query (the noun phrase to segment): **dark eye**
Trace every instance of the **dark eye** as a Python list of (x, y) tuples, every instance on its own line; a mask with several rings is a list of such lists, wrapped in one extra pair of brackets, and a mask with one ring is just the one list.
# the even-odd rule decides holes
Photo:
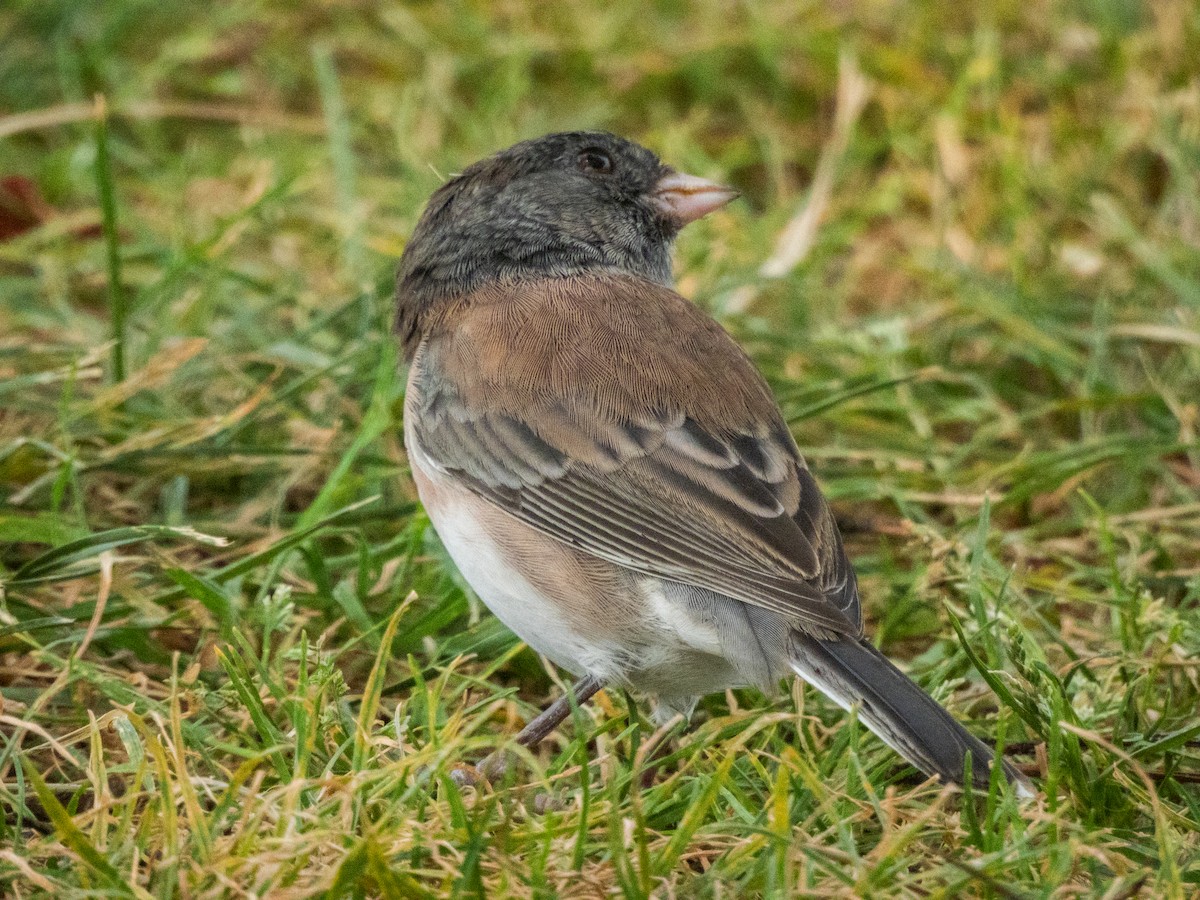
[(612, 159), (606, 152), (597, 148), (589, 148), (580, 152), (577, 158), (577, 163), (580, 170), (584, 172), (600, 174), (610, 174), (613, 169)]

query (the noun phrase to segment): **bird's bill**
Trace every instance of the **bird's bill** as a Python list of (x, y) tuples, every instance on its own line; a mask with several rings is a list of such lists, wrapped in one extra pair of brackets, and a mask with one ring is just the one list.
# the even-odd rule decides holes
[(668, 216), (682, 226), (698, 219), (719, 208), (739, 196), (739, 192), (732, 188), (700, 177), (674, 171), (670, 171), (657, 181), (651, 195), (654, 202)]

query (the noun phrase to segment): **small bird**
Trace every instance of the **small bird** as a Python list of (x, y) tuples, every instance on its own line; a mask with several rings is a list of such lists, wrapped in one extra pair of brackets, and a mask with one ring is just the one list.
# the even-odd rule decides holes
[[(627, 686), (655, 698), (657, 719), (690, 714), (700, 696), (740, 685), (772, 691), (793, 672), (846, 709), (919, 770), (953, 783), (971, 782), (986, 786), (994, 754), (865, 639), (857, 583), (834, 519), (764, 380), (741, 349), (714, 320), (672, 289), (671, 243), (682, 228), (736, 198), (736, 190), (665, 166), (651, 150), (609, 133), (570, 131), (519, 143), (467, 168), (433, 194), (398, 265), (396, 331), (410, 366), (404, 409), (405, 443), (418, 493), (442, 542), (465, 578), (493, 613), (532, 648), (580, 678), (573, 695), (580, 704), (605, 685)], [(517, 741), (534, 745), (570, 713), (564, 697), (527, 725)], [(1033, 793), (1025, 778), (1005, 762), (1003, 772), (1022, 794)]]

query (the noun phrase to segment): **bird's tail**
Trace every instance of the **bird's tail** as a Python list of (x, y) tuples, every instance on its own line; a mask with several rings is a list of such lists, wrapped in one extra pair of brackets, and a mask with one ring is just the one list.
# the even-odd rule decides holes
[[(970, 733), (918, 685), (911, 680), (870, 643), (852, 639), (824, 640), (793, 632), (791, 646), (791, 666), (799, 676), (848, 710), (857, 705), (859, 720), (888, 745), (923, 772), (953, 783), (963, 783), (967, 753), (971, 756), (971, 774), (974, 786), (987, 787), (994, 751)], [(1003, 772), (1022, 799), (1035, 797), (1035, 790), (1025, 776), (1002, 759)]]

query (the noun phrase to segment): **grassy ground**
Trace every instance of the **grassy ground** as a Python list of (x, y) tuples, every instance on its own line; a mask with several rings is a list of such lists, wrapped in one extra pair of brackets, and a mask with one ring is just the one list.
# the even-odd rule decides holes
[[(0, 9), (0, 775), (0, 894), (11, 896), (623, 896), (1186, 897), (1200, 892), (1200, 15), (1194, 2), (825, 3), (485, 3), (249, 2), (233, 4), (19, 0)], [(455, 573), (415, 500), (399, 435), (402, 382), (388, 330), (391, 271), (426, 197), (448, 173), (520, 137), (576, 126), (608, 127), (642, 140), (684, 169), (733, 181), (745, 199), (686, 232), (676, 258), (681, 290), (717, 314), (766, 371), (841, 520), (860, 575), (872, 635), (980, 734), (1005, 743), (1045, 793), (1024, 810), (1000, 794), (959, 798), (921, 781), (875, 739), (810, 691), (708, 697), (690, 728), (655, 735), (621, 692), (604, 693), (505, 786), (458, 790), (447, 773), (482, 754), (561, 689), (560, 678), (488, 616)]]

